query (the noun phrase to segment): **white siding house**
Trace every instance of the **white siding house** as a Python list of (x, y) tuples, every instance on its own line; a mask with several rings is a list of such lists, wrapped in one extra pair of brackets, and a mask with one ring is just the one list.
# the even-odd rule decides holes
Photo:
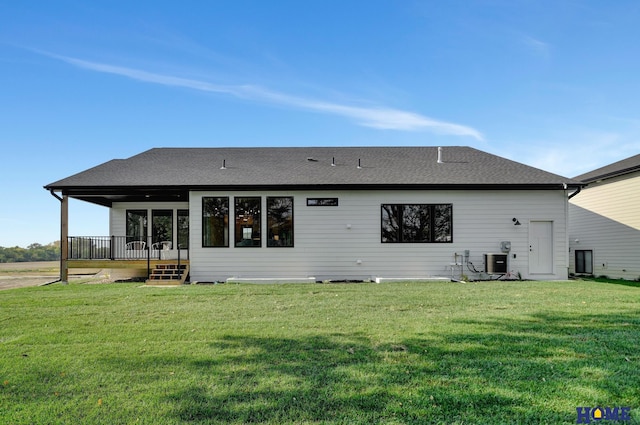
[[(312, 194), (318, 197), (339, 199), (338, 207), (306, 206), (307, 192), (284, 192), (294, 199), (295, 245), (291, 248), (235, 248), (223, 249), (202, 247), (201, 216), (202, 196), (235, 196), (235, 192), (192, 192), (190, 202), (192, 218), (191, 242), (192, 278), (199, 280), (224, 280), (231, 277), (250, 278), (270, 277), (279, 278), (302, 278), (311, 276), (319, 280), (336, 279), (415, 278), (439, 276), (451, 276), (451, 263), (462, 262), (465, 250), (469, 250), (470, 261), (479, 270), (484, 270), (484, 253), (501, 253), (500, 245), (501, 241), (511, 241), (508, 272), (521, 273), (523, 278), (546, 279), (566, 279), (567, 249), (564, 200), (564, 192), (539, 192), (526, 195), (519, 191), (479, 192), (459, 191), (323, 191)], [(452, 204), (453, 218), (453, 243), (381, 243), (381, 204)], [(529, 270), (530, 224), (534, 221), (549, 222), (553, 227), (553, 237), (543, 249), (551, 254), (544, 270)], [(280, 192), (249, 192), (250, 196), (282, 196)], [(464, 265), (462, 272), (468, 276), (480, 276)], [(512, 217), (516, 217), (524, 224), (514, 227)], [(455, 278), (461, 273), (457, 269)]]
[[(172, 241), (170, 258), (174, 258), (178, 247), (178, 214), (188, 214), (188, 243), (182, 242), (181, 258), (189, 257), (191, 281), (264, 280), (291, 281), (426, 279), (440, 277), (460, 279), (517, 278), (560, 281), (569, 277), (568, 196), (582, 186), (576, 181), (467, 147), (422, 148), (332, 148), (154, 149), (125, 160), (115, 160), (47, 186), (47, 190), (109, 207), (111, 236), (130, 239), (133, 233), (156, 239), (156, 215), (167, 221), (161, 237)], [(139, 223), (129, 223), (134, 215)]]
[(640, 279), (640, 154), (574, 178), (588, 184), (578, 195), (572, 198), (569, 205), (570, 221), (570, 272), (578, 274), (588, 274), (633, 280)]

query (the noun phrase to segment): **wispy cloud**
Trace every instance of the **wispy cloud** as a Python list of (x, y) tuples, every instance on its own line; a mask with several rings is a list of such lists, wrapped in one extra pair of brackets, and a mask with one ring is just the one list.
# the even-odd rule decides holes
[(573, 177), (628, 157), (637, 154), (637, 140), (634, 135), (628, 135), (612, 132), (603, 132), (572, 129), (573, 132), (552, 135), (548, 138), (542, 138), (523, 141), (519, 144), (510, 146), (504, 155), (532, 166), (567, 177)]
[(345, 117), (355, 120), (357, 124), (368, 127), (381, 129), (411, 131), (429, 131), (440, 134), (471, 137), (481, 141), (484, 140), (482, 133), (471, 127), (449, 122), (433, 119), (413, 112), (384, 107), (348, 105), (290, 95), (274, 91), (250, 84), (240, 85), (227, 85), (215, 84), (203, 81), (155, 73), (137, 69), (89, 61), (60, 55), (46, 54), (50, 56), (77, 67), (93, 71), (117, 75), (144, 82), (176, 87), (182, 87), (200, 91), (224, 94), (245, 99), (268, 102), (286, 106)]
[(545, 58), (548, 58), (550, 54), (550, 50), (551, 46), (547, 43), (533, 37), (526, 35), (522, 36), (522, 42), (532, 51), (536, 54)]

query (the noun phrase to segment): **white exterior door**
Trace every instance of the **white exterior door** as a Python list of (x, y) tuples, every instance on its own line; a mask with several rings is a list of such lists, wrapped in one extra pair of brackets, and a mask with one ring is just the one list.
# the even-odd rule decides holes
[(530, 231), (529, 240), (529, 268), (530, 274), (553, 274), (553, 221), (531, 221), (529, 227)]

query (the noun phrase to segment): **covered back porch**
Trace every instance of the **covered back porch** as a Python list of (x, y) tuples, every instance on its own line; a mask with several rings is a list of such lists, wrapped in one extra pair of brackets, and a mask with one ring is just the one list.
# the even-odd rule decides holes
[(68, 282), (69, 269), (84, 268), (93, 268), (141, 270), (145, 273), (148, 281), (160, 281), (165, 284), (174, 283), (184, 283), (189, 273), (189, 256), (188, 241), (180, 246), (180, 238), (176, 236), (169, 240), (144, 236), (69, 236), (69, 199), (72, 198), (110, 208), (114, 202), (158, 203), (175, 202), (187, 202), (189, 193), (184, 188), (132, 187), (115, 188), (109, 187), (59, 187), (51, 185), (45, 187), (60, 203), (60, 246), (61, 250), (60, 265), (60, 282)]
[(68, 236), (66, 242), (66, 265), (66, 270), (78, 268), (123, 269), (142, 271), (146, 276), (147, 284), (183, 284), (187, 278), (189, 271), (189, 250), (179, 247), (174, 248), (171, 242), (166, 241), (153, 243), (150, 237), (144, 240), (121, 236)]

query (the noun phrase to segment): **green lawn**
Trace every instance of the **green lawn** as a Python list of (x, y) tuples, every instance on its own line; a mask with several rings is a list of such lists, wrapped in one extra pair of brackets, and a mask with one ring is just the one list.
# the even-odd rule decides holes
[(632, 406), (632, 423), (640, 424), (640, 288), (599, 282), (526, 282), (270, 285), (219, 285), (146, 288), (139, 284), (59, 285), (3, 291), (0, 295), (0, 424), (140, 424), (216, 423), (431, 424), (537, 424), (576, 423), (576, 406)]

